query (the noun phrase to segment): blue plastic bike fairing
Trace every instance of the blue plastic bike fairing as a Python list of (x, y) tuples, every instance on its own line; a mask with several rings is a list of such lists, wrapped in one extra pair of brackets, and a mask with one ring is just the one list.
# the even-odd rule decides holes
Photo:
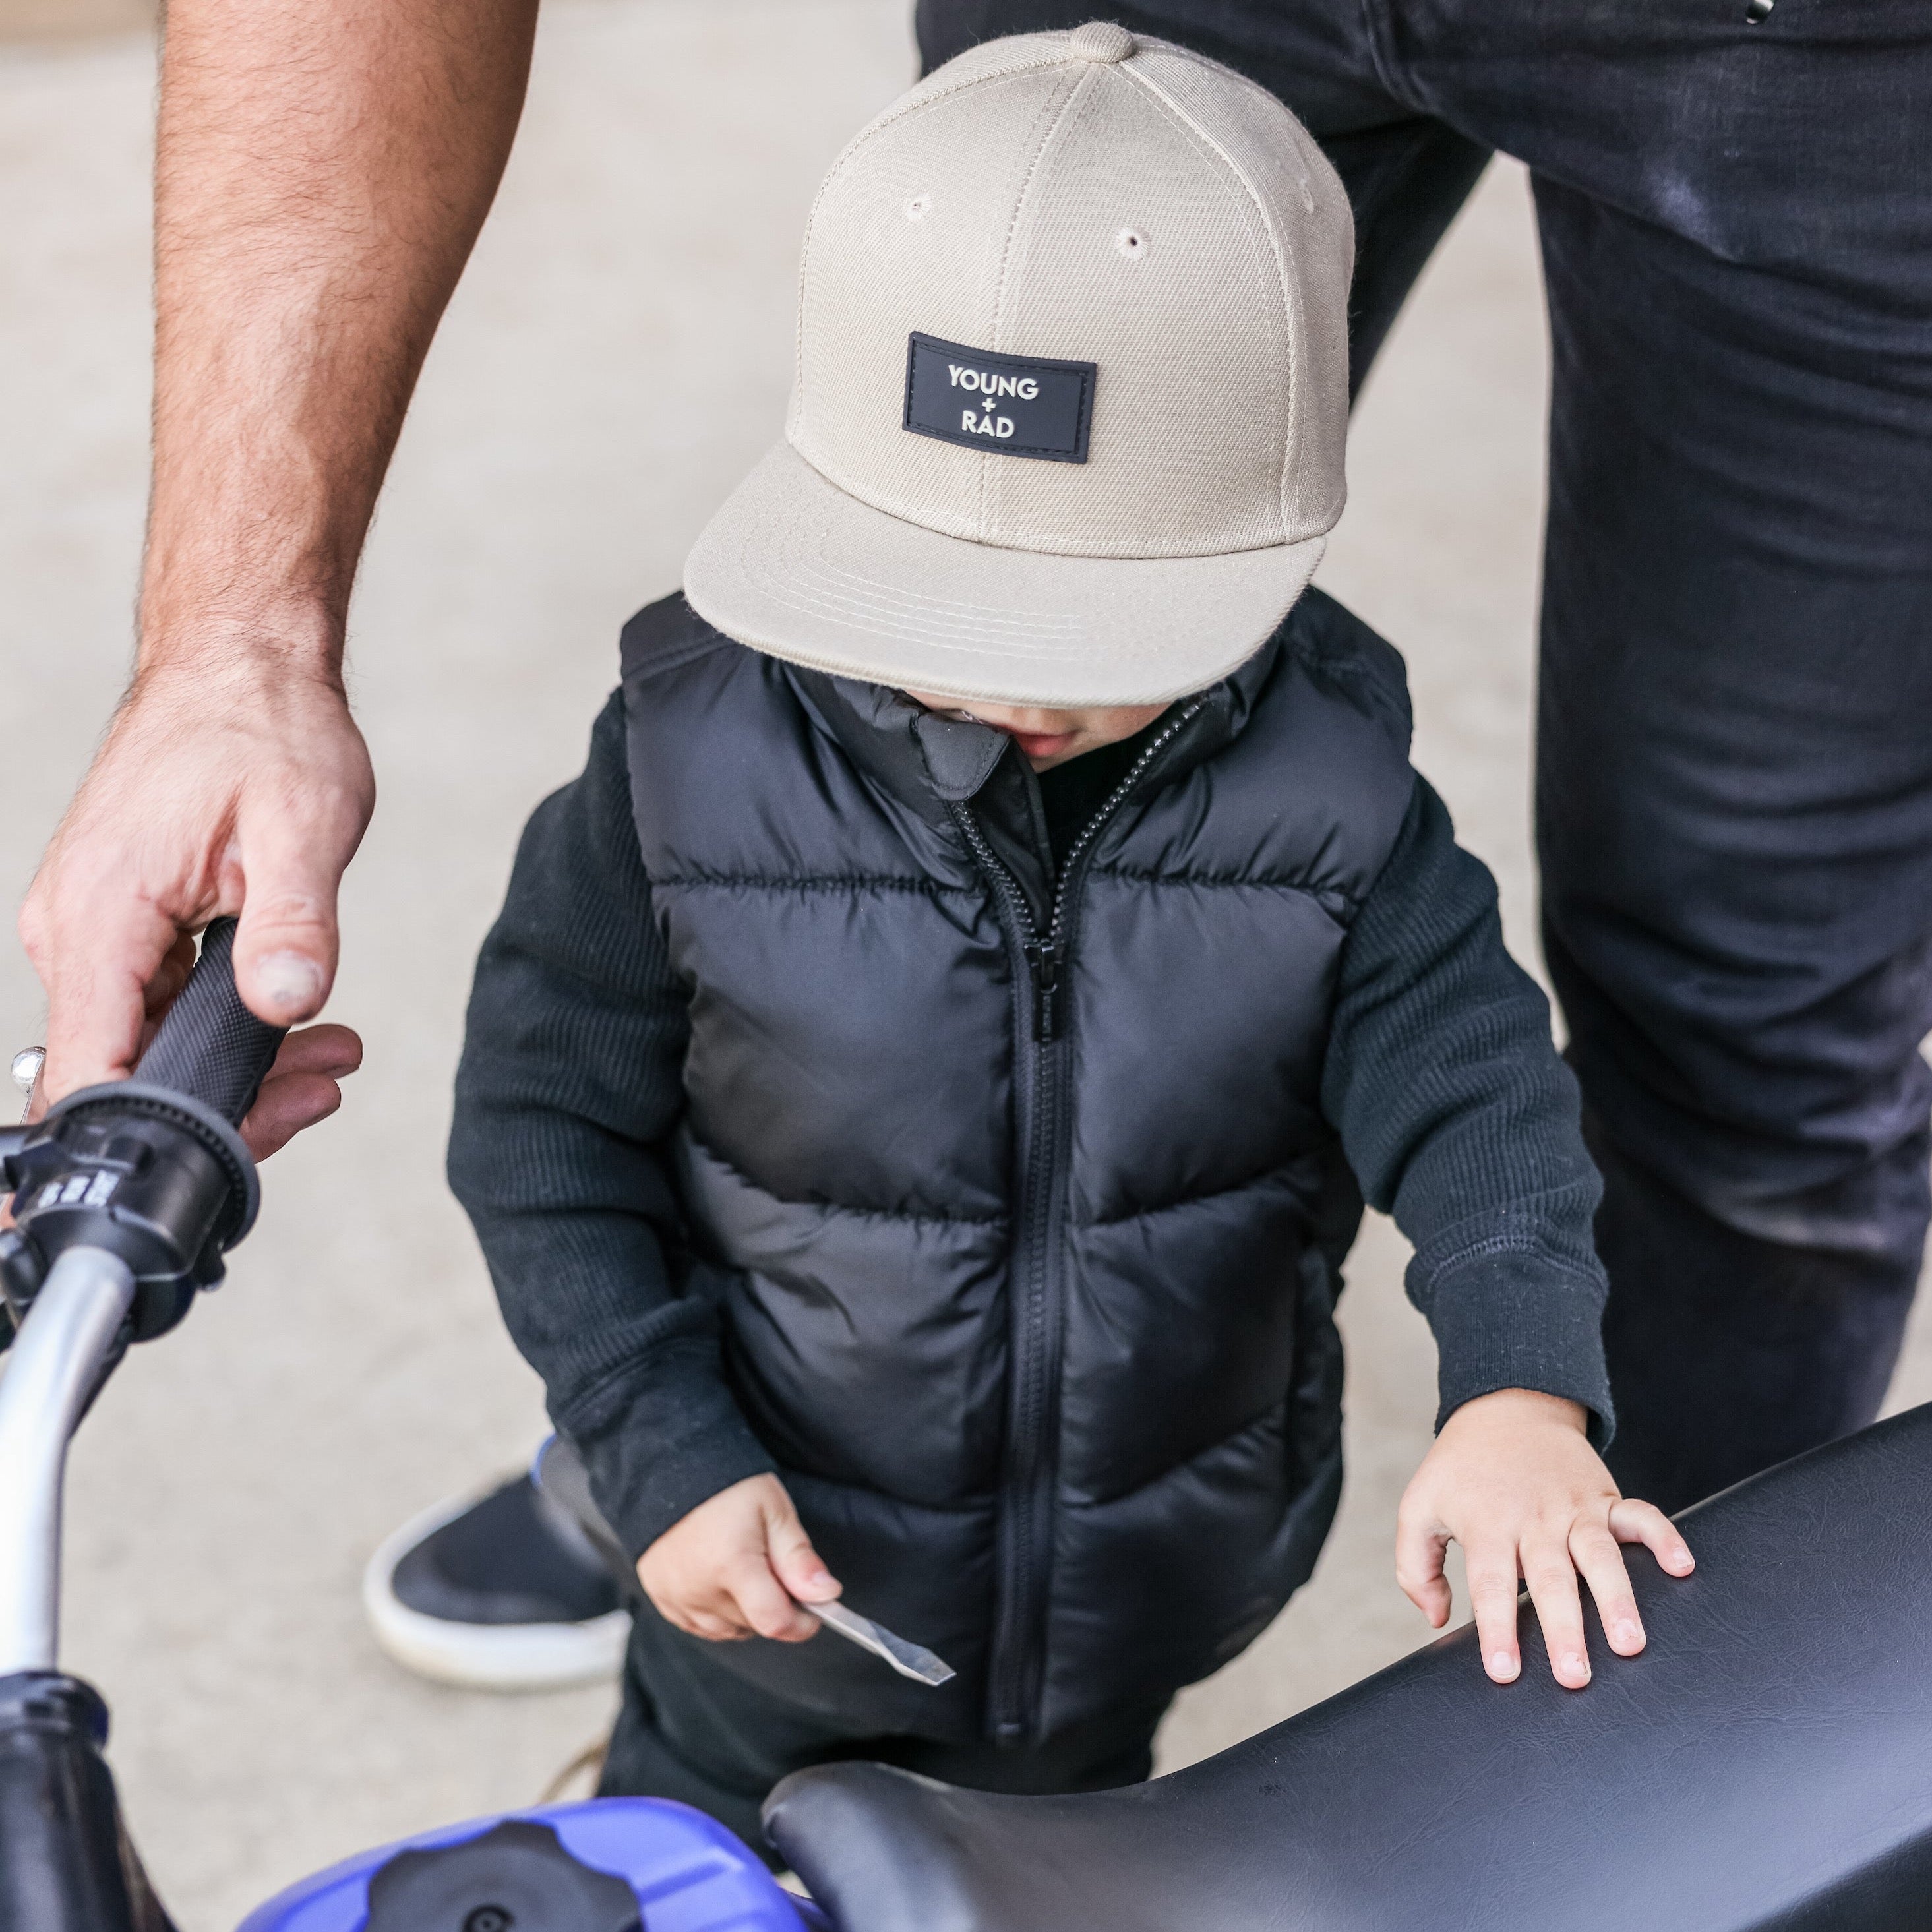
[(361, 1932), (368, 1916), (369, 1882), (374, 1872), (399, 1852), (450, 1846), (476, 1838), (508, 1820), (539, 1822), (550, 1826), (566, 1850), (586, 1867), (618, 1876), (630, 1886), (639, 1903), (644, 1932), (830, 1932), (830, 1922), (816, 1907), (780, 1888), (760, 1861), (734, 1834), (704, 1814), (674, 1802), (646, 1798), (611, 1798), (494, 1814), (378, 1847), (301, 1881), (252, 1912), (238, 1932)]

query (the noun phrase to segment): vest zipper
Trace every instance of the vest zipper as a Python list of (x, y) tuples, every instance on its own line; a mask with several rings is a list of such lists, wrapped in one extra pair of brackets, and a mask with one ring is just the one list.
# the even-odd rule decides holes
[(1198, 700), (1175, 717), (1143, 749), (1076, 838), (1059, 870), (1051, 903), (1047, 932), (1042, 936), (1023, 890), (1008, 867), (994, 854), (967, 804), (955, 802), (950, 808), (978, 862), (998, 886), (1014, 915), (1033, 990), (1033, 1036), (1036, 1042), (1049, 1045), (1059, 1036), (1059, 994), (1066, 959), (1066, 914), (1076, 872), (1091, 844), (1126, 796), (1178, 734), (1202, 710), (1205, 700)]
[(997, 1742), (1016, 1748), (1030, 1742), (1036, 1723), (1042, 1621), (1051, 1550), (1051, 1484), (1055, 1469), (1048, 1431), (1059, 1370), (1059, 1312), (1054, 1282), (1066, 1084), (1064, 1054), (1053, 1050), (1061, 1039), (1062, 995), (1068, 958), (1067, 915), (1078, 873), (1098, 834), (1141, 778), (1206, 702), (1198, 698), (1149, 742), (1070, 848), (1054, 884), (1046, 931), (1042, 934), (1020, 883), (993, 850), (965, 802), (950, 808), (971, 852), (1009, 910), (1030, 988), (1034, 1064), (1029, 1110), (1022, 1124), (1020, 1209), (1012, 1248), (1012, 1366), (1000, 1504), (998, 1601), (988, 1676), (992, 1731)]

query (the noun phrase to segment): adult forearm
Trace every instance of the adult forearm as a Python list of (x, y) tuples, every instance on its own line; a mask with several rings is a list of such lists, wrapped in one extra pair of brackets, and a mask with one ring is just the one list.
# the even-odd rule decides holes
[(283, 1025), (313, 1016), (328, 998), (337, 962), (337, 889), (373, 808), (373, 774), (340, 682), (343, 626), (358, 553), (418, 370), (501, 175), (526, 85), (535, 0), (171, 0), (164, 50), (157, 169), (157, 338), (154, 472), (137, 675), (44, 862), (21, 917), (22, 934), (50, 995), (45, 1079), (52, 1095), (129, 1071), (181, 938), (218, 913), (238, 913), (237, 986), (260, 1017)]
[(154, 470), (142, 622), (142, 664), (182, 652), (284, 651), (334, 664), (353, 573), (374, 503), (423, 357), (496, 187), (513, 137), (526, 78), (535, 0), (171, 0), (164, 49), (157, 158)]

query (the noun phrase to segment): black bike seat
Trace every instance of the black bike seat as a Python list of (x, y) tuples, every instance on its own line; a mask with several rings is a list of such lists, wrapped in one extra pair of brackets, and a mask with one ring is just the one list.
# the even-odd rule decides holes
[(1744, 1483), (1682, 1518), (1699, 1564), (1691, 1578), (1670, 1579), (1640, 1550), (1627, 1552), (1650, 1641), (1637, 1659), (1616, 1658), (1590, 1618), (1594, 1682), (1581, 1693), (1558, 1688), (1526, 1609), (1522, 1678), (1502, 1688), (1483, 1677), (1471, 1630), (1444, 1639), (1312, 1709), (1183, 1772), (1120, 1791), (1048, 1798), (996, 1796), (955, 1789), (873, 1763), (816, 1767), (780, 1784), (765, 1814), (772, 1840), (843, 1932), (1888, 1932), (1932, 1924), (1932, 1404)]

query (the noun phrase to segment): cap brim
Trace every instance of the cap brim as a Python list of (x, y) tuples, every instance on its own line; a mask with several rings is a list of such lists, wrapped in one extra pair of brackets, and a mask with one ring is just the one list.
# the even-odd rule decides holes
[(772, 656), (838, 675), (956, 698), (1063, 707), (1160, 703), (1200, 689), (1233, 670), (1266, 640), (1305, 588), (1323, 554), (1324, 538), (1195, 558), (1120, 559), (1063, 556), (978, 543), (932, 531), (864, 505), (829, 482), (787, 443), (766, 455), (705, 527), (686, 562), (685, 594), (698, 613), (729, 637)]

